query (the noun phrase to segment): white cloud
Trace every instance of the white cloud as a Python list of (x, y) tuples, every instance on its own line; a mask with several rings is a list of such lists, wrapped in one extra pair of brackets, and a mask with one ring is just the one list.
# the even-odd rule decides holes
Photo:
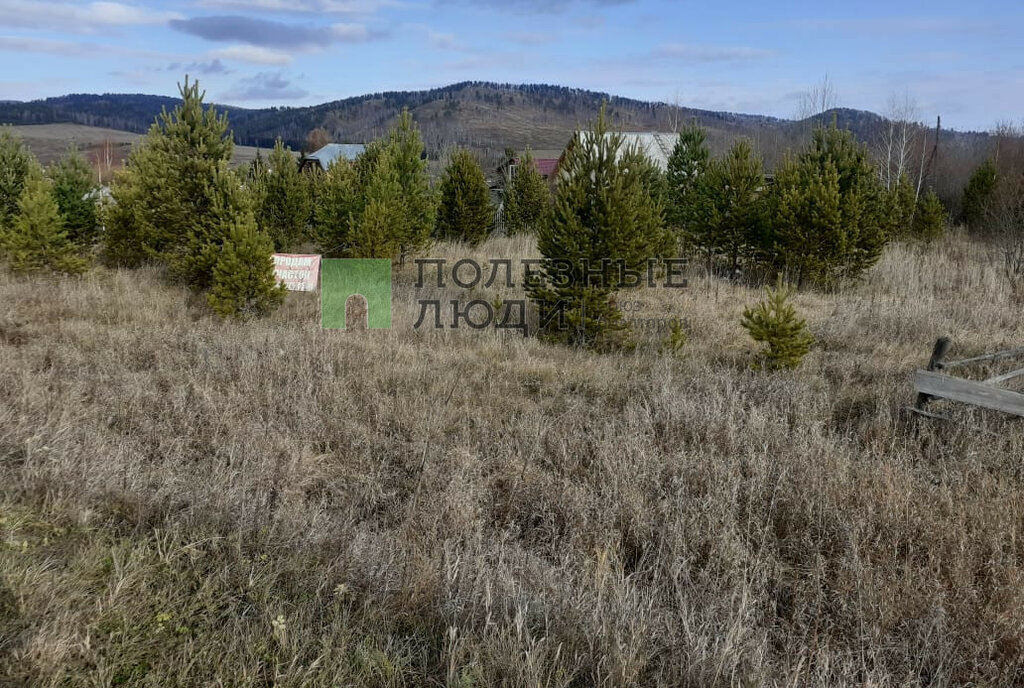
[(221, 100), (225, 102), (237, 102), (254, 101), (271, 102), (279, 104), (290, 101), (300, 100), (309, 95), (307, 91), (294, 84), (280, 72), (262, 72), (253, 76), (241, 79), (237, 82), (233, 88), (223, 93)]
[(93, 2), (85, 5), (68, 3), (31, 0), (0, 0), (0, 14), (6, 27), (50, 30), (57, 29), (85, 33), (91, 33), (101, 28), (110, 27), (155, 24), (163, 24), (181, 16), (177, 13), (150, 10), (127, 4), (112, 2)]
[(40, 53), (60, 55), (71, 57), (87, 56), (95, 53), (94, 47), (87, 44), (44, 39), (14, 36), (0, 36), (0, 51)]
[(281, 51), (257, 46), (245, 45), (235, 45), (209, 52), (210, 57), (256, 64), (282, 66), (291, 64), (293, 60), (292, 56)]
[(77, 41), (69, 41), (22, 36), (9, 36), (0, 36), (0, 51), (20, 53), (30, 53), (51, 54), (72, 57), (94, 58), (112, 55), (137, 59), (155, 59), (164, 60), (174, 57), (170, 54), (157, 51), (138, 50), (109, 44)]

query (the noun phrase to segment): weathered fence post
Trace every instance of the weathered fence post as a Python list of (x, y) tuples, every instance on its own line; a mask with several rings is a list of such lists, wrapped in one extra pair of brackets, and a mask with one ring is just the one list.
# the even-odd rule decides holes
[[(941, 370), (944, 367), (943, 362), (951, 346), (951, 339), (948, 337), (941, 337), (936, 342), (926, 370), (931, 371)], [(920, 411), (924, 409), (925, 404), (935, 397), (924, 393), (918, 393), (915, 404), (915, 408)]]

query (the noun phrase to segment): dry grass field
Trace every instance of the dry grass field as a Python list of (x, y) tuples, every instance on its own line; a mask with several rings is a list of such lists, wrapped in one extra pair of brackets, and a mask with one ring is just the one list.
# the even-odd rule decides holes
[[(104, 142), (109, 141), (112, 145), (114, 167), (120, 167), (131, 151), (131, 146), (142, 140), (143, 136), (131, 132), (69, 123), (59, 124), (21, 125), (12, 127), (13, 133), (21, 138), (36, 157), (44, 164), (52, 163), (66, 153), (70, 145), (75, 145), (87, 158), (92, 159), (98, 152)], [(253, 147), (235, 145), (231, 165), (247, 164), (254, 159), (258, 150)], [(269, 151), (263, 151), (264, 158)]]
[[(802, 293), (795, 299), (818, 341), (799, 371), (770, 374), (750, 370), (753, 347), (738, 322), (760, 291), (693, 272), (688, 289), (638, 291), (639, 313), (685, 317), (690, 338), (680, 356), (662, 355), (655, 335), (628, 353), (600, 355), (546, 345), (512, 331), (411, 330), (418, 312), (412, 265), (396, 276), (392, 331), (320, 331), (315, 296), (296, 294), (269, 320), (247, 324), (220, 322), (153, 271), (94, 270), (81, 279), (22, 278), (0, 273), (0, 686), (527, 686), (539, 688), (598, 686), (1011, 686), (1024, 684), (1024, 424), (1018, 419), (941, 403), (953, 422), (909, 419), (911, 371), (924, 364), (938, 335), (952, 336), (957, 356), (992, 351), (1024, 343), (1024, 321), (992, 250), (956, 235), (929, 247), (894, 245), (863, 283), (834, 294)], [(477, 250), (439, 246), (437, 257), (524, 257), (534, 250), (524, 240), (495, 239)], [(474, 298), (517, 297), (478, 290)]]

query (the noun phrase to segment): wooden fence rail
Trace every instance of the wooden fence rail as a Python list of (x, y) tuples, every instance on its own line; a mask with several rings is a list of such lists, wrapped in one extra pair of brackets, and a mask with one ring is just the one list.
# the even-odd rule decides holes
[(927, 368), (916, 372), (914, 382), (917, 399), (913, 410), (925, 416), (935, 416), (924, 409), (930, 401), (941, 398), (1024, 417), (1024, 394), (999, 387), (999, 384), (1024, 375), (1024, 368), (991, 377), (983, 381), (975, 381), (944, 374), (940, 371), (972, 364), (1015, 357), (1024, 357), (1024, 347), (956, 361), (944, 361), (952, 342), (947, 338), (942, 338), (937, 341)]

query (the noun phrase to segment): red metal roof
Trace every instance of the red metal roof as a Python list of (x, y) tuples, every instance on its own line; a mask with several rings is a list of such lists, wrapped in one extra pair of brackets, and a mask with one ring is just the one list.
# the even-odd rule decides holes
[(535, 161), (537, 169), (542, 176), (551, 176), (557, 167), (558, 159), (536, 159)]

